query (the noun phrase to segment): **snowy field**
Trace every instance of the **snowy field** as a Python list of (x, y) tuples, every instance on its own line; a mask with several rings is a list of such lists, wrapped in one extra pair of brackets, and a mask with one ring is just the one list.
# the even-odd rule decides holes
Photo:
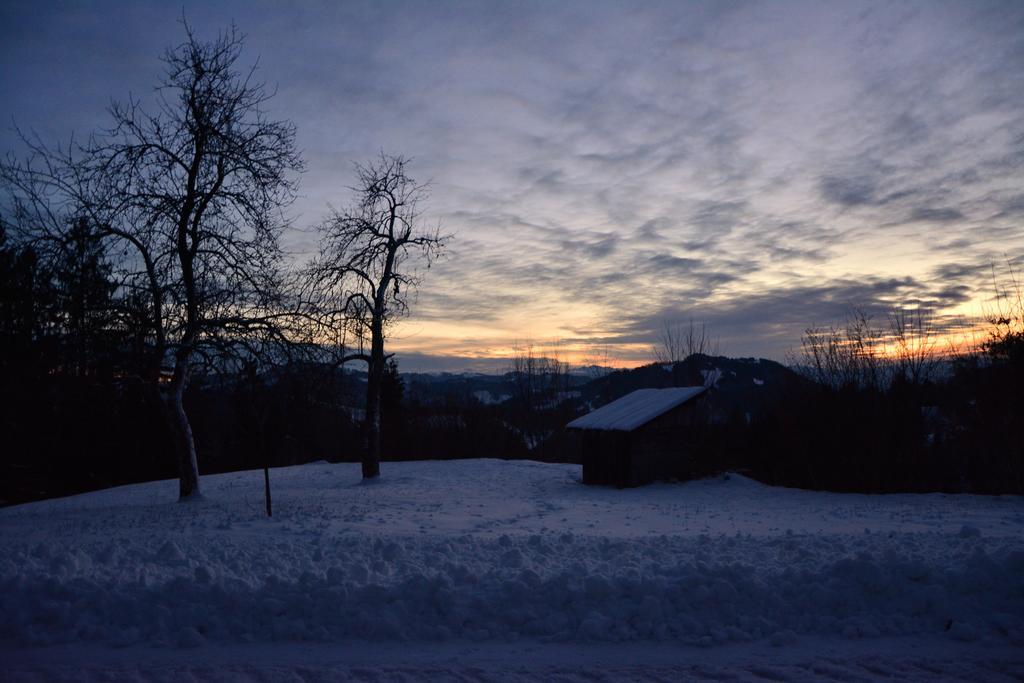
[(204, 477), (204, 500), (176, 504), (177, 481), (142, 484), (0, 510), (0, 677), (4, 680), (547, 680), (580, 681), (622, 680), (1021, 680), (1024, 676), (1024, 499), (1016, 497), (827, 494), (769, 487), (739, 476), (627, 490), (583, 487), (578, 466), (475, 460), (384, 464), (380, 483), (360, 484), (358, 465), (316, 464), (272, 471), (275, 517), (263, 514), (262, 471)]

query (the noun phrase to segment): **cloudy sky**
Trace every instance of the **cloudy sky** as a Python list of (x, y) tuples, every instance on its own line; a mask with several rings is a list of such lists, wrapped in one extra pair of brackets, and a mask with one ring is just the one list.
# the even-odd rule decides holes
[[(1024, 2), (770, 3), (517, 2), (215, 3), (185, 1), (184, 12), (202, 37), (234, 21), (247, 36), (245, 56), (277, 90), (270, 114), (295, 121), (307, 165), (288, 246), (300, 256), (311, 247), (310, 231), (330, 204), (345, 205), (354, 161), (365, 161), (381, 150), (413, 157), (413, 176), (432, 185), (426, 216), (454, 235), (446, 260), (430, 269), (410, 317), (394, 333), (407, 369), (501, 368), (514, 342), (557, 343), (573, 361), (608, 353), (618, 364), (644, 363), (663, 320), (701, 320), (726, 353), (784, 359), (806, 326), (838, 321), (852, 304), (880, 314), (890, 306), (926, 306), (948, 321), (977, 315), (990, 305), (993, 264), (1024, 263)], [(7, 0), (0, 9), (0, 115), (55, 142), (106, 124), (109, 99), (149, 95), (160, 73), (162, 48), (181, 42), (181, 3), (19, 2)], [(8, 124), (0, 135), (3, 150), (20, 149)]]

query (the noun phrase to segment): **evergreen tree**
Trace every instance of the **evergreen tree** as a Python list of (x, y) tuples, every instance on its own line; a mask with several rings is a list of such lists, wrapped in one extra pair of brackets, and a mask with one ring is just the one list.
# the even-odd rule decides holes
[(55, 299), (55, 317), (59, 322), (59, 334), (61, 341), (63, 370), (68, 374), (79, 376), (97, 374), (101, 362), (109, 363), (117, 350), (117, 340), (111, 325), (116, 285), (111, 278), (111, 267), (106, 258), (104, 247), (96, 230), (85, 217), (74, 218), (54, 259), (53, 268)]

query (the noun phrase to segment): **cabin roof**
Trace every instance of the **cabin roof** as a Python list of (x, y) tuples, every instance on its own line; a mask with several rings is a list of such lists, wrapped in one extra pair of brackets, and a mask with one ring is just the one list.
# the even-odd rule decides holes
[(570, 422), (567, 427), (573, 429), (619, 431), (632, 431), (704, 392), (706, 387), (700, 386), (660, 389), (639, 389)]

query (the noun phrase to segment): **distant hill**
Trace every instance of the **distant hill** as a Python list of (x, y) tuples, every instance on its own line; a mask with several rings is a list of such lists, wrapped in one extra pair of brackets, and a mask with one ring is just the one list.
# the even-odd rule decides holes
[(502, 402), (512, 395), (512, 383), (503, 375), (472, 373), (399, 373), (405, 384), (407, 398), (422, 405), (468, 404), (477, 402), (488, 405)]
[[(708, 399), (715, 421), (721, 421), (732, 417), (757, 416), (782, 399), (785, 387), (806, 381), (792, 370), (775, 361), (755, 358), (735, 358), (694, 354), (684, 361), (673, 364), (652, 364), (627, 370), (570, 374), (565, 399), (574, 404), (577, 412), (582, 413), (601, 406), (640, 388), (664, 388), (699, 385), (708, 387)], [(497, 375), (473, 373), (402, 373), (408, 399), (417, 404), (439, 406), (494, 405), (503, 404), (515, 395), (515, 382), (512, 373)]]
[[(499, 375), (476, 373), (401, 373), (408, 398), (422, 405), (464, 405), (475, 403), (486, 405), (502, 404), (516, 395), (516, 383), (513, 373), (507, 372)], [(563, 380), (565, 388), (570, 391), (578, 389), (599, 373), (592, 370), (590, 374), (582, 372), (572, 372)], [(550, 381), (548, 374), (540, 377), (542, 382)]]
[(733, 358), (693, 354), (684, 361), (673, 364), (652, 364), (628, 370), (616, 371), (593, 381), (583, 388), (584, 408), (596, 408), (640, 388), (665, 388), (700, 385), (708, 388), (707, 397), (715, 420), (723, 420), (733, 416), (757, 416), (782, 399), (786, 387), (807, 381), (785, 366), (772, 360), (755, 358)]

